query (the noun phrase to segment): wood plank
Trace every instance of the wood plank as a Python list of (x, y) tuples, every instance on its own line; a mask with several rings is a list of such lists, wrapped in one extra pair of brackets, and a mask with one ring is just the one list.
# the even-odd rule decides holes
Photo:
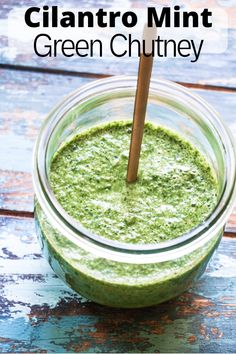
[[(0, 70), (1, 85), (0, 88), (0, 142), (1, 147), (0, 160), (0, 208), (5, 209), (19, 211), (33, 211), (33, 193), (31, 177), (32, 159), (32, 149), (41, 124), (46, 115), (50, 110), (62, 97), (83, 84), (92, 80), (78, 77), (69, 77), (61, 75), (56, 75), (28, 72), (23, 72), (7, 70)], [(236, 93), (212, 91), (213, 90), (194, 90), (216, 108), (222, 115), (236, 136), (236, 124), (233, 113), (236, 109)], [(235, 229), (235, 213), (229, 221), (228, 227)]]
[(58, 279), (42, 256), (35, 236), (33, 219), (2, 217), (0, 221), (1, 232), (0, 237), (0, 340), (0, 352), (148, 352), (234, 352), (235, 348), (236, 328), (235, 324), (236, 316), (236, 240), (224, 237), (216, 254), (210, 264), (205, 274), (192, 289), (173, 300), (161, 305), (141, 310), (121, 310), (104, 307), (88, 301), (72, 291)]
[[(215, 6), (220, 6), (228, 11), (229, 19), (229, 38), (227, 51), (221, 54), (203, 54), (197, 63), (190, 63), (188, 58), (181, 58), (169, 59), (165, 61), (159, 60), (155, 60), (153, 71), (155, 76), (182, 82), (192, 82), (197, 83), (232, 87), (236, 87), (236, 63), (235, 58), (236, 40), (236, 6), (231, 2), (226, 2), (214, 0), (209, 0), (204, 2), (204, 8), (208, 6), (211, 8)], [(122, 74), (137, 74), (138, 59), (121, 58), (81, 58), (75, 57), (67, 58), (60, 56), (56, 58), (39, 58), (33, 52), (29, 54), (25, 54), (25, 48), (32, 47), (32, 43), (24, 43), (19, 46), (19, 39), (15, 30), (14, 38), (14, 45), (9, 47), (8, 35), (6, 29), (7, 17), (11, 10), (19, 8), (25, 5), (24, 1), (9, 0), (11, 1), (2, 1), (0, 13), (0, 26), (5, 29), (0, 37), (1, 50), (0, 51), (0, 63), (7, 64), (23, 65), (40, 68), (45, 68), (67, 70), (84, 73), (109, 74), (113, 75)], [(94, 0), (88, 2), (84, 0), (80, 0), (79, 7), (108, 7), (114, 4), (111, 0), (105, 3), (101, 0), (99, 2)], [(135, 1), (124, 0), (116, 3), (116, 7), (128, 8), (143, 7), (143, 3), (141, 0)], [(179, 0), (178, 4), (184, 6), (190, 6), (193, 8), (203, 7), (203, 3), (191, 2), (184, 0)], [(55, 1), (47, 1), (48, 6), (55, 5), (62, 6), (63, 1), (59, 0)], [(67, 3), (68, 8), (78, 7), (78, 1), (72, 0)], [(159, 0), (150, 5), (165, 5), (166, 1)], [(31, 6), (39, 4), (34, 0), (32, 0)]]
[(48, 75), (0, 70), (0, 77), (1, 81), (0, 92), (1, 107), (0, 108), (0, 143), (1, 147), (0, 160), (0, 208), (14, 210), (20, 210), (33, 211), (33, 194), (31, 177), (32, 161), (32, 153), (34, 142), (42, 122), (46, 115), (58, 101), (71, 91), (77, 88), (90, 80), (81, 78), (74, 78), (62, 76)]

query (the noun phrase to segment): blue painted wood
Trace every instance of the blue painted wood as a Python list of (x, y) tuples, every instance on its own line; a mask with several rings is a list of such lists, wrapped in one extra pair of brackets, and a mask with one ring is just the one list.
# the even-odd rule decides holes
[(42, 256), (35, 236), (33, 219), (1, 217), (0, 222), (0, 328), (0, 352), (89, 352), (93, 353), (108, 352), (211, 352), (235, 352), (236, 339), (236, 244), (235, 239), (224, 238), (217, 253), (212, 261), (205, 274), (192, 289), (173, 300), (161, 305), (141, 310), (123, 310), (104, 307), (88, 301), (72, 291), (58, 279)]

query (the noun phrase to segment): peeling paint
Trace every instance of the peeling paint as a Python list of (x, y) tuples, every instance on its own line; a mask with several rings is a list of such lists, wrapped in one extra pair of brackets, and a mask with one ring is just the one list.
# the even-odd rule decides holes
[(2, 250), (0, 256), (1, 275), (0, 276), (0, 351), (45, 352), (153, 352), (223, 352), (226, 347), (229, 353), (235, 348), (236, 328), (234, 324), (236, 319), (236, 277), (222, 277), (219, 272), (217, 277), (211, 275), (219, 269), (226, 268), (235, 259), (236, 242), (232, 239), (223, 239), (217, 253), (207, 271), (194, 288), (173, 300), (159, 306), (136, 310), (125, 310), (109, 308), (90, 302), (76, 294), (59, 280), (41, 255), (34, 229), (34, 221), (30, 219), (7, 218), (0, 218), (0, 245)]
[(228, 256), (229, 255), (218, 254), (219, 261), (218, 263), (218, 267), (213, 270), (213, 271), (208, 273), (209, 276), (216, 277), (222, 277), (227, 278), (236, 277), (236, 259), (233, 258)]

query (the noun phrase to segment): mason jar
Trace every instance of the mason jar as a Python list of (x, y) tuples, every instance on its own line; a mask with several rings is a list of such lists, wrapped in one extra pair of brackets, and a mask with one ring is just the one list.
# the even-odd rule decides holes
[(155, 244), (129, 244), (107, 239), (101, 235), (96, 235), (81, 225), (79, 220), (74, 219), (66, 213), (55, 197), (49, 183), (50, 166), (57, 150), (76, 135), (90, 128), (107, 122), (132, 119), (136, 87), (136, 77), (120, 76), (95, 81), (80, 88), (65, 98), (58, 106), (53, 109), (44, 122), (35, 146), (33, 179), (35, 194), (35, 217), (37, 234), (44, 254), (54, 271), (64, 282), (81, 295), (98, 303), (110, 306), (129, 308), (138, 308), (157, 304), (173, 298), (184, 291), (194, 283), (204, 271), (223, 234), (224, 226), (232, 210), (235, 197), (235, 184), (236, 168), (234, 144), (231, 135), (215, 110), (207, 104), (204, 100), (187, 89), (177, 84), (163, 80), (152, 80), (150, 87), (146, 120), (173, 131), (178, 134), (198, 149), (208, 162), (215, 174), (219, 189), (219, 193), (217, 205), (206, 220), (190, 231), (171, 240)]

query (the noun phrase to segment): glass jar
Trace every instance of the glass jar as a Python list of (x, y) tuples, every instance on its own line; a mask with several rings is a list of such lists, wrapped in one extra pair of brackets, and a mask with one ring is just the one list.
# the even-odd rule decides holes
[(146, 120), (165, 127), (174, 131), (190, 142), (205, 156), (215, 174), (219, 187), (219, 195), (218, 204), (206, 220), (191, 231), (172, 240), (154, 244), (139, 245), (123, 244), (92, 233), (67, 214), (56, 199), (50, 187), (48, 176), (53, 156), (60, 146), (77, 134), (89, 128), (109, 121), (124, 120), (132, 120), (137, 78), (124, 76), (98, 80), (86, 85), (66, 97), (49, 115), (43, 125), (37, 141), (34, 153), (34, 169), (33, 178), (35, 194), (35, 217), (37, 234), (41, 242), (43, 252), (55, 272), (72, 288), (87, 298), (104, 305), (128, 308), (136, 308), (157, 304), (172, 298), (184, 291), (203, 273), (222, 236), (224, 226), (233, 206), (235, 195), (235, 178), (236, 174), (235, 151), (232, 137), (214, 109), (199, 97), (187, 89), (174, 83), (162, 80), (155, 80), (151, 82)]

